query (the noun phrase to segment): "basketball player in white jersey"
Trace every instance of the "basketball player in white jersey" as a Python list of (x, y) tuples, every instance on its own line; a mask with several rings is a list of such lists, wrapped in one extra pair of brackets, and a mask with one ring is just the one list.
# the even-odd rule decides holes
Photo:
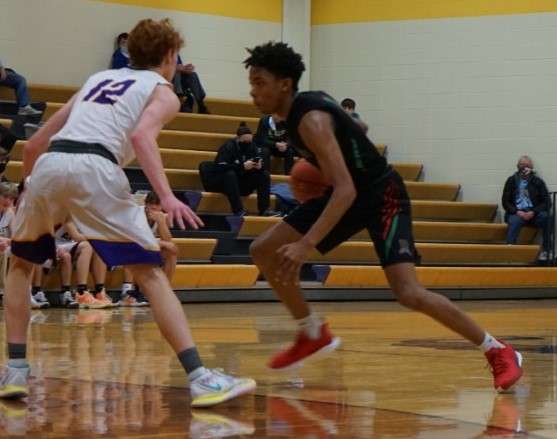
[(161, 260), (159, 246), (148, 225), (143, 209), (134, 202), (128, 182), (122, 168), (136, 156), (168, 216), (170, 224), (176, 223), (183, 229), (186, 223), (193, 228), (201, 227), (202, 221), (173, 195), (164, 171), (156, 140), (162, 127), (174, 118), (179, 109), (179, 102), (169, 83), (175, 74), (177, 52), (184, 42), (168, 21), (141, 20), (130, 33), (128, 43), (132, 68), (104, 71), (91, 76), (80, 91), (52, 117), (26, 144), (23, 155), (23, 169), (26, 187), (14, 221), (12, 248), (13, 257), (6, 283), (5, 308), (9, 360), (0, 379), (0, 397), (26, 397), (29, 366), (26, 360), (26, 336), (29, 320), (29, 285), (33, 264), (39, 264), (55, 256), (53, 233), (55, 225), (70, 217), (108, 266), (128, 265), (135, 280), (150, 301), (154, 317), (163, 335), (175, 351), (189, 378), (192, 406), (199, 407), (217, 404), (253, 390), (256, 384), (252, 379), (228, 376), (218, 370), (205, 369), (196, 350), (186, 318), (167, 278), (160, 268)]

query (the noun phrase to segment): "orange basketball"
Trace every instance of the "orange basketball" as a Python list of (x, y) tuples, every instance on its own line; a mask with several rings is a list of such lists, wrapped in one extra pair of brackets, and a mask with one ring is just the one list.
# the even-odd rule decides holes
[(302, 203), (314, 198), (322, 196), (331, 185), (325, 178), (319, 169), (304, 159), (301, 159), (296, 162), (291, 171), (290, 180), (290, 186), (295, 198)]

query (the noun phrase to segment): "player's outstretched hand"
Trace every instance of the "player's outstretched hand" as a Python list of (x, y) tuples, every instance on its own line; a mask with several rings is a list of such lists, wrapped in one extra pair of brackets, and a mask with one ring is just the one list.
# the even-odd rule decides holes
[(301, 268), (303, 264), (307, 259), (313, 247), (309, 245), (303, 240), (301, 240), (281, 246), (277, 251), (279, 266), (277, 271), (278, 281), (284, 284), (298, 283)]
[(161, 208), (166, 212), (168, 225), (171, 227), (175, 224), (182, 230), (186, 229), (186, 224), (192, 228), (197, 230), (199, 227), (203, 227), (204, 225), (201, 219), (186, 205), (180, 201), (173, 195), (172, 195), (164, 199), (161, 199)]

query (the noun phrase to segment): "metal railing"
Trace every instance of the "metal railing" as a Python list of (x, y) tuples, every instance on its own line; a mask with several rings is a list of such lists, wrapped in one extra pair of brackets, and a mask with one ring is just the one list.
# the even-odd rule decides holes
[(551, 198), (550, 215), (549, 221), (550, 221), (549, 227), (550, 239), (550, 248), (548, 254), (548, 259), (547, 264), (553, 266), (557, 265), (555, 250), (556, 244), (556, 211), (557, 191), (549, 192)]

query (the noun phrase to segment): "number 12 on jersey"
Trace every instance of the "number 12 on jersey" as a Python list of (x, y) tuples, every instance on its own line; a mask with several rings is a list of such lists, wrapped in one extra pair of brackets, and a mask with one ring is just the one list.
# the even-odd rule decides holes
[(111, 79), (107, 79), (102, 81), (89, 91), (82, 101), (90, 101), (101, 104), (114, 105), (117, 101), (136, 81), (132, 79), (116, 82)]

